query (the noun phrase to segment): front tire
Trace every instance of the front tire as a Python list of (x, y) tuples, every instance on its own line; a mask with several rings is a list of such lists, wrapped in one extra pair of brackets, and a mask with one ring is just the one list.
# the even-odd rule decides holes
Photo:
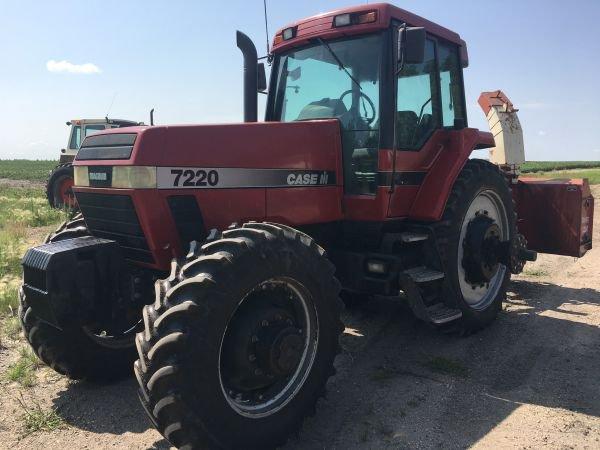
[(190, 448), (271, 448), (284, 443), (290, 434), (299, 428), (304, 418), (313, 412), (318, 397), (323, 394), (326, 381), (334, 372), (333, 361), (340, 348), (338, 340), (343, 328), (340, 319), (339, 284), (333, 275), (334, 269), (321, 248), (309, 237), (289, 227), (264, 223), (247, 223), (243, 227), (223, 232), (221, 238), (205, 245), (196, 253), (192, 252), (182, 264), (174, 263), (170, 278), (156, 283), (156, 304), (144, 308), (145, 331), (135, 338), (140, 358), (133, 366), (140, 386), (140, 399), (155, 426), (174, 446)]
[[(19, 291), (19, 315), (23, 332), (26, 339), (39, 359), (57, 372), (72, 379), (86, 379), (91, 381), (104, 382), (116, 380), (131, 375), (131, 365), (135, 358), (135, 349), (133, 333), (129, 339), (111, 341), (95, 335), (84, 324), (78, 323), (76, 319), (70, 322), (69, 326), (60, 330), (39, 319), (29, 304), (22, 288)], [(76, 215), (73, 220), (66, 222), (46, 238), (45, 243), (52, 243), (83, 236), (89, 235), (84, 220), (81, 215)]]

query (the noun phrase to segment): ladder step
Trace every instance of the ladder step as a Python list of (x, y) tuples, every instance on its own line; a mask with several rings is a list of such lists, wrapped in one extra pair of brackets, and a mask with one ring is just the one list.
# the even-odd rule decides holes
[(414, 282), (419, 283), (423, 283), (440, 279), (444, 278), (444, 273), (429, 268), (424, 266), (420, 266), (405, 270), (404, 273), (409, 276)]
[(406, 232), (404, 232), (400, 234), (401, 241), (404, 243), (410, 243), (422, 241), (429, 239), (429, 235), (424, 233)]
[(458, 319), (462, 317), (462, 312), (458, 309), (450, 308), (442, 303), (438, 303), (427, 307), (427, 311), (429, 315), (431, 322), (438, 325), (450, 322)]

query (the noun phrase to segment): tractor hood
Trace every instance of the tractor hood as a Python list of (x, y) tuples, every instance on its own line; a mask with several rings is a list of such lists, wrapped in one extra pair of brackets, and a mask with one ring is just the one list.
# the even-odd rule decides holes
[(317, 120), (291, 123), (270, 122), (215, 125), (186, 125), (139, 127), (109, 130), (86, 138), (75, 161), (75, 166), (114, 166), (187, 167), (210, 168), (282, 168), (312, 170), (337, 170), (341, 160), (338, 156), (341, 145), (339, 125), (336, 120)]
[(215, 125), (134, 127), (105, 132), (86, 138), (75, 161), (75, 184), (73, 190), (90, 232), (95, 236), (118, 241), (127, 259), (162, 270), (168, 270), (171, 258), (185, 254), (191, 241), (203, 241), (211, 229), (223, 229), (235, 222), (241, 223), (253, 220), (268, 220), (291, 225), (331, 222), (341, 220), (343, 184), (340, 127), (335, 119), (290, 123), (254, 123)]

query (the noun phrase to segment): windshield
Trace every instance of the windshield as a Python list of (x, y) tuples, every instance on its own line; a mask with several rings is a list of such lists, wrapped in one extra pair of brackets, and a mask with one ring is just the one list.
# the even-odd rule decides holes
[(276, 120), (285, 122), (321, 118), (339, 118), (346, 127), (359, 125), (363, 127), (374, 127), (379, 115), (379, 79), (380, 35), (371, 36), (326, 43), (322, 41), (308, 47), (286, 53), (279, 57), (275, 107)]
[(276, 61), (275, 95), (271, 120), (286, 122), (328, 118), (335, 118), (340, 120), (343, 137), (344, 179), (346, 192), (360, 194), (374, 194), (376, 189), (376, 179), (380, 116), (379, 99), (382, 36), (378, 34), (334, 41), (317, 41), (313, 45), (279, 55)]

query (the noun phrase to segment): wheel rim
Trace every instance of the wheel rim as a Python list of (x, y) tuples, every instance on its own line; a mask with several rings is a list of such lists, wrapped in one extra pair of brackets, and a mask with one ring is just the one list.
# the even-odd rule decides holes
[(467, 272), (464, 265), (465, 251), (465, 242), (470, 224), (484, 216), (494, 227), (494, 232), (498, 234), (500, 241), (505, 241), (510, 238), (508, 217), (503, 201), (497, 193), (491, 190), (482, 190), (475, 197), (471, 203), (462, 221), (458, 250), (458, 278), (462, 297), (470, 308), (477, 310), (482, 310), (488, 307), (494, 300), (503, 283), (507, 268), (504, 264), (499, 263), (487, 282), (473, 282), (468, 280)]
[(238, 414), (252, 418), (266, 417), (277, 412), (292, 400), (304, 384), (311, 370), (317, 350), (319, 336), (316, 310), (311, 296), (306, 287), (297, 281), (286, 277), (278, 277), (264, 281), (251, 290), (240, 302), (228, 322), (219, 350), (219, 379), (222, 391), (228, 403)]
[(76, 201), (72, 189), (74, 185), (74, 180), (70, 177), (66, 176), (61, 178), (60, 178), (56, 184), (55, 197), (55, 203), (59, 206), (66, 206), (70, 208), (74, 207), (76, 205)]

